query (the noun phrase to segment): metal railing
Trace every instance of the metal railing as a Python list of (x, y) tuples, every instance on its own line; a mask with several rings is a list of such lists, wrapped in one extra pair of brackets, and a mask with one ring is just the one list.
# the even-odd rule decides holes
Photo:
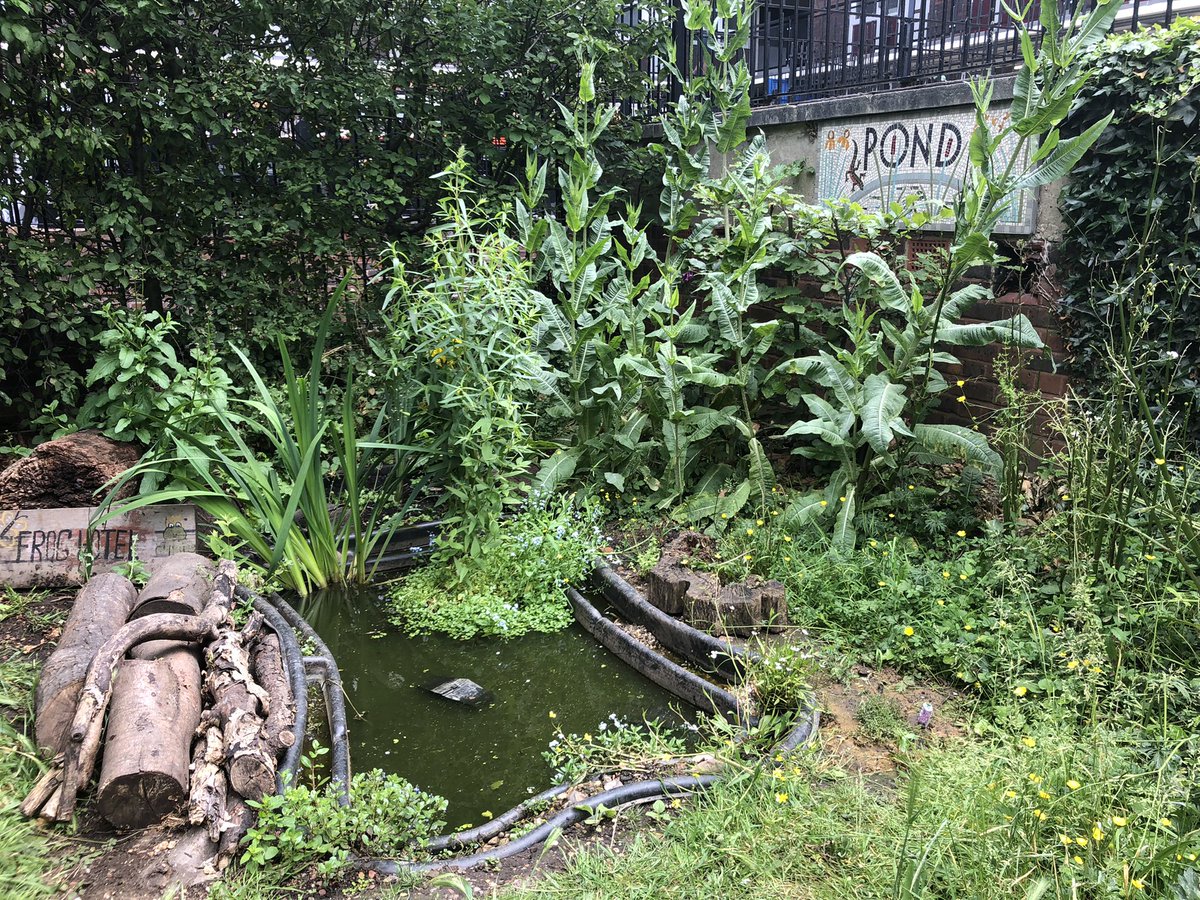
[[(988, 71), (998, 76), (1014, 72), (1021, 62), (1019, 34), (998, 0), (756, 0), (746, 58), (752, 77), (752, 104), (760, 105), (793, 103), (857, 93), (869, 93), (939, 82), (959, 81)], [(1115, 30), (1133, 30), (1155, 24), (1167, 24), (1179, 16), (1200, 13), (1200, 0), (1128, 0), (1117, 15)], [(680, 18), (675, 24), (676, 53), (685, 72), (692, 51)], [(1040, 32), (1037, 2), (1028, 13), (1027, 25), (1037, 38)], [(1060, 0), (1060, 18), (1067, 18), (1074, 9), (1074, 2)], [(667, 94), (677, 95), (678, 85), (664, 85)]]

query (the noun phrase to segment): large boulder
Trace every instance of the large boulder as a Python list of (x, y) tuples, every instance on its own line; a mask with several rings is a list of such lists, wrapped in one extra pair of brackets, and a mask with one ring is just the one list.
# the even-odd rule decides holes
[[(138, 462), (141, 452), (133, 445), (114, 441), (96, 432), (84, 431), (38, 445), (30, 456), (19, 460), (0, 473), (0, 509), (27, 509), (95, 506), (102, 497), (105, 484)], [(136, 484), (130, 484), (123, 494), (130, 497), (136, 489)]]

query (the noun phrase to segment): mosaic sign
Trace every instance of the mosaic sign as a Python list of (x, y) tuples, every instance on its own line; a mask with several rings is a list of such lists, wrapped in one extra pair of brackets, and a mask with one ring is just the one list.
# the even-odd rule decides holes
[(196, 549), (196, 524), (194, 507), (190, 505), (159, 505), (142, 508), (127, 514), (113, 517), (94, 529), (89, 529), (89, 523), (96, 510), (91, 508), (0, 510), (0, 584), (19, 587), (82, 582), (85, 570), (95, 573), (104, 572), (135, 557), (143, 561)]
[[(819, 199), (854, 201), (872, 212), (909, 197), (947, 207), (956, 199), (967, 164), (967, 147), (976, 124), (974, 109), (968, 108), (822, 123), (819, 135), (817, 187)], [(1032, 191), (1022, 191), (1001, 217), (998, 232), (1024, 234), (1033, 232), (1036, 207)], [(1007, 107), (994, 107), (989, 114), (989, 126), (995, 133), (1007, 125), (1011, 116)], [(1011, 134), (996, 152), (1001, 166), (1016, 149), (1017, 137)], [(925, 227), (936, 230), (951, 230), (953, 219), (938, 218)]]

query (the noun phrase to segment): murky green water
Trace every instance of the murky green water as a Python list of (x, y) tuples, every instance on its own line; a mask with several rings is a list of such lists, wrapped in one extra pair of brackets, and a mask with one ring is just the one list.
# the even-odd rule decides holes
[[(312, 596), (300, 609), (336, 656), (347, 694), (353, 771), (379, 768), (402, 776), (421, 787), (448, 798), (450, 826), (481, 822), (483, 810), (499, 813), (551, 783), (552, 771), (540, 756), (558, 729), (576, 733), (593, 732), (613, 713), (623, 721), (639, 722), (645, 717), (678, 723), (681, 703), (607, 652), (578, 626), (553, 635), (537, 634), (505, 642), (483, 640), (463, 642), (441, 637), (408, 638), (391, 626), (376, 590), (330, 594)], [(474, 710), (428, 693), (422, 687), (438, 679), (469, 678), (494, 694), (493, 703)]]

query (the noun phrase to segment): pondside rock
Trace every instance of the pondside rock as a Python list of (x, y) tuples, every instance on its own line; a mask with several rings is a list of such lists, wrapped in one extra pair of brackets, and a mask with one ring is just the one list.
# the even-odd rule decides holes
[(493, 695), (483, 687), (466, 678), (458, 678), (450, 680), (435, 682), (425, 689), (448, 700), (466, 705), (473, 708), (478, 708), (488, 703), (493, 699)]

